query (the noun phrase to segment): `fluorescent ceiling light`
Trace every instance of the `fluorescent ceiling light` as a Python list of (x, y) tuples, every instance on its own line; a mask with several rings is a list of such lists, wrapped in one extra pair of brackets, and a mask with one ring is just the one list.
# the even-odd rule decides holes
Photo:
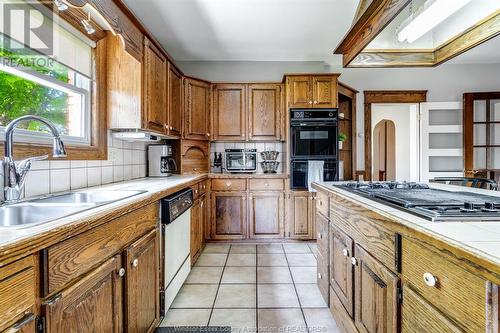
[(398, 34), (398, 41), (401, 42), (408, 41), (408, 43), (412, 43), (431, 30), (471, 1), (472, 0), (429, 0), (424, 5), (423, 11), (410, 21)]

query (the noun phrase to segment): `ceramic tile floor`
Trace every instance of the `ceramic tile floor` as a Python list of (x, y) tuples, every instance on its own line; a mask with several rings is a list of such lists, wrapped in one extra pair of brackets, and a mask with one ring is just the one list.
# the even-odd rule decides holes
[(325, 303), (316, 284), (316, 263), (315, 254), (317, 249), (315, 243), (251, 244), (217, 244), (209, 243), (206, 247), (193, 268), (190, 274), (160, 326), (231, 326), (234, 332), (319, 332), (336, 333), (340, 332)]

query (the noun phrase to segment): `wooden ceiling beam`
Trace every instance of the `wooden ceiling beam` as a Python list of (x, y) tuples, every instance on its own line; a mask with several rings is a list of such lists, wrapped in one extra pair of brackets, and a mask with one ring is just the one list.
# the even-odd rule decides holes
[(343, 54), (343, 61), (344, 67), (347, 67), (356, 56), (365, 49), (368, 44), (389, 24), (410, 1), (411, 0), (373, 0), (364, 11), (334, 52), (336, 54)]
[(360, 67), (380, 68), (393, 67), (432, 67), (435, 63), (435, 55), (433, 51), (417, 52), (398, 51), (372, 51), (362, 52), (357, 55), (348, 66), (353, 68)]

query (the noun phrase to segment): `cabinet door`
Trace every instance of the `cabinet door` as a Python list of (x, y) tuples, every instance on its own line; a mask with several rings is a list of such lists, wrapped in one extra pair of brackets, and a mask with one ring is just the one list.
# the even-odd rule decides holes
[(287, 78), (288, 92), (288, 108), (308, 108), (312, 107), (312, 97), (311, 76), (295, 76)]
[(398, 303), (397, 298), (398, 277), (390, 271), (378, 261), (370, 256), (363, 248), (356, 244), (355, 249), (356, 264), (355, 271), (355, 324), (360, 333), (373, 333), (377, 332), (384, 333), (388, 333), (397, 332)]
[(43, 308), (46, 319), (46, 327), (47, 331), (52, 333), (81, 332), (122, 332), (123, 328), (122, 301), (122, 278), (120, 277), (121, 257), (118, 255), (105, 262), (99, 267), (85, 276), (73, 285), (45, 302)]
[(312, 78), (313, 92), (313, 108), (332, 108), (337, 107), (337, 78), (333, 76), (316, 76)]
[(201, 222), (202, 224), (201, 202), (200, 200), (196, 200), (191, 208), (191, 231), (190, 238), (191, 246), (190, 244), (191, 259), (191, 263), (194, 264), (200, 252), (201, 248)]
[(191, 79), (185, 79), (185, 84), (184, 125), (184, 138), (195, 140), (208, 140), (210, 135), (209, 131), (210, 125), (209, 120), (210, 122), (210, 86), (207, 82)]
[(214, 140), (233, 140), (244, 141), (246, 138), (246, 125), (247, 111), (246, 88), (246, 84), (219, 84), (214, 87), (213, 131)]
[(168, 108), (166, 99), (167, 97), (167, 61), (165, 57), (149, 40), (145, 39), (144, 56), (143, 84), (144, 90), (144, 105), (143, 110), (144, 114), (144, 123), (145, 127), (151, 130), (164, 133), (166, 132), (166, 125)]
[(248, 139), (252, 141), (259, 141), (280, 140), (281, 136), (282, 110), (281, 112), (282, 101), (281, 84), (250, 84), (248, 88)]
[(211, 202), (212, 212), (212, 239), (247, 239), (247, 211), (246, 192), (241, 192), (212, 192), (212, 198)]
[(284, 234), (283, 226), (284, 202), (284, 196), (282, 192), (270, 192), (254, 192), (250, 193), (249, 202), (249, 215), (250, 237), (254, 239), (263, 238), (283, 238)]
[(157, 231), (154, 230), (149, 233), (137, 241), (125, 250), (125, 259), (127, 267), (126, 280), (126, 324), (128, 332), (147, 332), (152, 331), (158, 322), (160, 313), (159, 304), (159, 244)]
[(353, 254), (353, 240), (333, 225), (330, 225), (329, 231), (330, 233), (329, 239), (330, 245), (330, 285), (336, 294), (342, 304), (351, 317), (353, 317), (354, 311), (353, 293), (354, 291), (354, 268), (351, 263), (351, 257)]
[(312, 197), (308, 191), (295, 191), (290, 193), (288, 212), (289, 219), (287, 217), (288, 229), (288, 237), (294, 239), (311, 239), (312, 235), (311, 210), (311, 205)]
[(183, 92), (182, 79), (182, 75), (169, 63), (169, 70), (168, 81), (169, 93), (168, 98), (169, 108), (168, 106), (169, 112), (168, 122), (169, 124), (169, 135), (173, 136), (180, 137), (181, 133), (182, 123), (182, 119), (183, 103), (182, 98)]
[(429, 331), (429, 328), (432, 327), (432, 333), (457, 333), (465, 331), (457, 326), (439, 311), (427, 302), (409, 287), (405, 286), (403, 288), (403, 297), (401, 319), (401, 331), (404, 333), (416, 333)]

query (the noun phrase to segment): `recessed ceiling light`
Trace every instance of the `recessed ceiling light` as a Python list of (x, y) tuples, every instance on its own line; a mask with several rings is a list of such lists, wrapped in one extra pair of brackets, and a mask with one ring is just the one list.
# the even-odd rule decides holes
[(471, 1), (472, 0), (428, 0), (424, 5), (423, 11), (410, 21), (405, 27), (401, 29), (397, 36), (399, 42), (407, 41), (408, 43), (412, 43), (431, 30)]

